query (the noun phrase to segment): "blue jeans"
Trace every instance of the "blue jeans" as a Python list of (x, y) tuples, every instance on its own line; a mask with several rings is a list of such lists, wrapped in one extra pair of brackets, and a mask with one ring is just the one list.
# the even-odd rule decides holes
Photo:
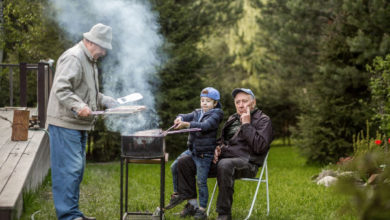
[(83, 176), (85, 164), (85, 149), (87, 137), (87, 131), (84, 131), (69, 129), (52, 125), (49, 125), (50, 143), (51, 169), (53, 198), (58, 220), (72, 220), (78, 217), (82, 217), (83, 213), (79, 209), (79, 196), (80, 186)]
[(209, 196), (207, 182), (208, 175), (210, 168), (214, 155), (215, 154), (203, 154), (203, 157), (199, 157), (192, 154), (192, 158), (195, 162), (197, 175), (196, 176), (198, 188), (199, 199), (199, 203), (200, 207), (206, 208), (207, 207), (208, 197)]
[(179, 159), (185, 156), (191, 156), (191, 151), (187, 149), (187, 150), (181, 153), (175, 160), (171, 165), (171, 170), (173, 182), (173, 190), (174, 192), (178, 192), (177, 189), (178, 189), (177, 184), (178, 186), (177, 179), (177, 164)]
[(191, 156), (196, 166), (196, 174), (199, 196), (199, 203), (200, 207), (206, 208), (207, 207), (208, 197), (209, 196), (208, 191), (207, 181), (208, 175), (210, 168), (214, 155), (215, 154), (209, 153), (211, 154), (202, 154), (201, 156), (197, 156), (195, 152), (194, 153), (190, 152), (192, 151), (186, 150), (172, 163), (171, 168), (172, 173), (173, 181), (174, 192), (178, 192), (178, 177), (177, 179), (178, 173), (177, 164), (179, 159), (183, 158), (186, 156)]

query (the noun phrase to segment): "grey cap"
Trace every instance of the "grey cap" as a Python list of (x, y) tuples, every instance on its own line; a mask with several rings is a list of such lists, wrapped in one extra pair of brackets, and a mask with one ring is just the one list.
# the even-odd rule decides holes
[(243, 92), (252, 96), (253, 99), (255, 99), (254, 93), (249, 89), (245, 88), (236, 88), (232, 91), (232, 95), (234, 99), (235, 97), (239, 92)]
[(84, 38), (98, 45), (103, 48), (112, 50), (111, 42), (112, 40), (112, 28), (109, 26), (99, 23), (92, 27), (90, 31), (83, 34)]

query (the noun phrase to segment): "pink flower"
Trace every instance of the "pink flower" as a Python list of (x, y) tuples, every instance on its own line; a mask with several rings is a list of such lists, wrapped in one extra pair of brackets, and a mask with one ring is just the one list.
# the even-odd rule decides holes
[[(382, 142), (381, 140), (375, 140), (375, 144), (379, 146)], [(389, 140), (390, 140), (390, 139), (389, 138)]]

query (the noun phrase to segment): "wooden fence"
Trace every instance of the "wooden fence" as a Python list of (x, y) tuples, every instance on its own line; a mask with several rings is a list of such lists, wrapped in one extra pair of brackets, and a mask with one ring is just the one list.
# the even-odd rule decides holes
[(19, 69), (19, 84), (20, 100), (19, 107), (27, 107), (27, 76), (28, 72), (32, 70), (35, 73), (37, 73), (37, 94), (38, 114), (39, 126), (44, 129), (46, 118), (48, 100), (53, 79), (53, 72), (50, 67), (50, 63), (40, 62), (41, 63), (33, 64), (22, 63), (16, 64), (0, 64), (0, 68), (9, 68), (9, 86), (10, 106), (14, 106), (13, 100), (14, 98), (14, 84), (13, 86), (14, 69)]

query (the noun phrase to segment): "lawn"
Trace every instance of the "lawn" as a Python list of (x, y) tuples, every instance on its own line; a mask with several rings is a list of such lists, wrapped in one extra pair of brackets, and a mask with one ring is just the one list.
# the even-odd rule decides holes
[[(270, 214), (266, 217), (265, 186), (261, 190), (251, 219), (353, 219), (357, 218), (346, 214), (341, 214), (340, 208), (347, 202), (347, 198), (336, 193), (334, 189), (316, 185), (310, 178), (321, 171), (321, 167), (306, 165), (304, 159), (299, 156), (296, 147), (272, 147), (269, 156), (268, 165), (270, 193)], [(98, 220), (119, 219), (119, 185), (120, 165), (118, 161), (110, 163), (88, 163), (81, 187), (80, 208), (87, 215), (96, 216)], [(153, 211), (159, 204), (159, 165), (131, 164), (129, 178), (129, 211)], [(44, 184), (37, 192), (24, 195), (25, 202), (24, 213), (21, 219), (28, 220), (33, 214), (35, 220), (46, 220), (55, 219), (55, 212), (51, 196), (50, 179), (48, 177)], [(233, 219), (244, 219), (250, 206), (250, 197), (256, 183), (237, 181), (235, 185), (235, 190), (233, 208)], [(169, 166), (172, 161), (166, 165), (166, 205), (172, 190), (172, 184)], [(179, 219), (177, 213), (183, 208), (184, 204), (166, 212), (165, 219)], [(215, 212), (215, 199), (210, 218), (214, 219), (218, 216)], [(209, 191), (211, 191), (216, 179), (209, 179)]]

